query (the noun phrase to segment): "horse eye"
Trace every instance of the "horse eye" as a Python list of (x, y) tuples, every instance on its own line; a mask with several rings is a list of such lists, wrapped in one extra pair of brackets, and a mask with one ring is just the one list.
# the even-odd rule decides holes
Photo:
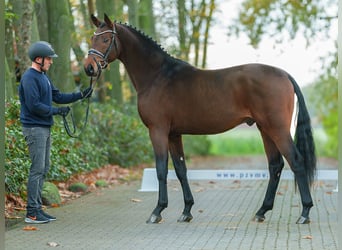
[(109, 38), (104, 38), (103, 42), (106, 43), (109, 41)]

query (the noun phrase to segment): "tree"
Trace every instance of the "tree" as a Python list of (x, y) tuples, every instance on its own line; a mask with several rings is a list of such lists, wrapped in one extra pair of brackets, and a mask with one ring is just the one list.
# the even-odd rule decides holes
[(153, 1), (151, 0), (141, 0), (139, 4), (139, 27), (144, 30), (146, 34), (147, 34), (155, 39), (156, 37), (155, 23), (155, 19), (153, 11)]
[(31, 0), (24, 0), (22, 1), (13, 1), (13, 6), (15, 13), (19, 14), (18, 18), (15, 23), (16, 32), (17, 40), (16, 39), (17, 45), (17, 56), (19, 60), (19, 67), (21, 72), (24, 72), (30, 64), (30, 60), (27, 54), (28, 49), (31, 44), (32, 21), (33, 11), (33, 6)]
[(5, 60), (7, 69), (6, 80), (6, 99), (13, 97), (16, 93), (15, 65), (15, 61), (18, 62), (19, 71), (23, 73), (30, 64), (30, 60), (27, 54), (28, 49), (30, 45), (31, 38), (32, 24), (32, 20), (33, 6), (31, 0), (15, 1), (11, 0), (6, 3), (7, 14), (6, 15), (6, 37), (5, 42), (6, 60)]
[(49, 70), (49, 74), (53, 81), (55, 85), (63, 91), (69, 91), (74, 90), (75, 86), (73, 76), (71, 70), (71, 66), (70, 53), (72, 45), (71, 38), (72, 37), (73, 25), (68, 0), (52, 1), (46, 0), (46, 8), (48, 15), (48, 29), (49, 41), (54, 48), (58, 56), (54, 62), (55, 65)]
[(331, 24), (331, 20), (337, 18), (337, 0), (319, 1), (321, 0), (300, 1), (292, 0), (288, 1), (282, 0), (261, 0), (257, 1), (253, 0), (244, 0), (241, 5), (238, 17), (229, 28), (229, 35), (244, 33), (249, 37), (251, 45), (256, 47), (264, 36), (270, 36), (277, 42), (281, 42), (287, 39), (293, 39), (299, 32), (304, 35), (308, 43), (320, 33), (328, 37), (329, 28)]
[[(172, 0), (170, 1), (159, 1), (161, 6), (159, 9), (160, 14), (157, 17), (157, 21), (158, 27), (168, 27), (168, 29), (163, 28), (157, 29), (162, 40), (168, 41), (168, 40), (172, 41), (171, 44), (167, 44), (170, 49), (176, 56), (183, 60), (198, 66), (205, 67), (206, 63), (206, 51), (209, 39), (211, 22), (215, 12), (216, 4), (215, 0), (193, 0), (189, 1), (181, 0)], [(178, 40), (176, 41), (170, 38), (177, 36)], [(189, 56), (193, 54), (193, 59)], [(176, 6), (176, 11), (173, 7)]]
[[(338, 93), (337, 70), (337, 53), (331, 56), (326, 58), (323, 63), (326, 67), (326, 70), (320, 74), (318, 78), (314, 84), (314, 94), (312, 97), (316, 105), (318, 116), (322, 122), (324, 128), (328, 138), (327, 145), (325, 145), (325, 152), (328, 156), (337, 157), (338, 151), (338, 140), (337, 136), (338, 132)], [(319, 95), (315, 94), (320, 93)], [(337, 48), (337, 42), (336, 45)]]
[[(107, 69), (104, 71), (102, 76), (99, 82), (100, 89), (98, 94), (100, 102), (105, 102), (107, 94), (110, 98), (114, 98), (118, 103), (123, 103), (122, 89), (122, 85), (120, 80), (119, 63), (117, 60), (109, 65)], [(110, 17), (114, 17), (114, 21), (116, 16), (120, 16), (122, 12), (123, 5), (113, 0), (107, 0), (103, 1), (96, 1), (97, 15), (102, 19), (105, 13), (109, 15)]]

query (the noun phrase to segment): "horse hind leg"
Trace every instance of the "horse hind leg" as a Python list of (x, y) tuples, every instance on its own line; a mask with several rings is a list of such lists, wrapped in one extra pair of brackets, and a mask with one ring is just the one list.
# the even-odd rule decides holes
[(274, 202), (276, 193), (279, 183), (282, 170), (284, 166), (284, 162), (282, 156), (277, 148), (271, 139), (265, 134), (261, 131), (262, 139), (263, 137), (264, 146), (268, 160), (269, 174), (269, 181), (263, 203), (261, 207), (257, 212), (254, 218), (254, 221), (261, 222), (265, 221), (265, 213), (268, 211), (273, 209)]
[(191, 209), (194, 203), (194, 201), (189, 184), (187, 176), (187, 170), (185, 162), (183, 149), (181, 136), (170, 136), (169, 141), (169, 147), (170, 153), (175, 169), (176, 175), (180, 182), (182, 188), (184, 201), (185, 206), (182, 214), (177, 221), (180, 222), (190, 222), (193, 218), (191, 213)]
[(310, 210), (313, 205), (312, 196), (311, 198), (309, 182), (306, 170), (304, 164), (304, 160), (302, 156), (299, 152), (292, 139), (290, 134), (278, 137), (278, 139), (275, 143), (283, 156), (285, 157), (290, 167), (294, 174), (296, 182), (297, 183), (301, 199), (302, 205), (303, 206), (301, 215), (296, 223), (299, 224), (306, 224), (310, 223), (309, 214)]
[(313, 205), (312, 196), (311, 198), (310, 189), (308, 178), (306, 172), (304, 168), (304, 162), (302, 157), (295, 146), (293, 144), (293, 150), (291, 155), (289, 159), (289, 164), (291, 168), (294, 173), (296, 182), (297, 183), (300, 194), (302, 205), (302, 211), (301, 215), (296, 222), (298, 224), (306, 224), (310, 223), (310, 219), (309, 216), (310, 210)]

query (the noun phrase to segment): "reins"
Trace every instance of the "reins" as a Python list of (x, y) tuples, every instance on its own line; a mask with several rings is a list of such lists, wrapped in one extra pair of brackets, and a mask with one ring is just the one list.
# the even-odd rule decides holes
[[(86, 96), (83, 96), (81, 100), (81, 102), (86, 99), (87, 99), (87, 105), (85, 118), (82, 126), (79, 132), (77, 134), (76, 130), (76, 126), (74, 116), (71, 108), (70, 113), (70, 114), (72, 125), (72, 130), (71, 130), (68, 122), (65, 115), (63, 118), (64, 127), (68, 135), (73, 138), (78, 138), (83, 132), (87, 124), (88, 120), (90, 103), (90, 96), (92, 92), (93, 91), (89, 91)], [(100, 70), (95, 80), (96, 81), (93, 81), (93, 77), (90, 78), (90, 84), (91, 90), (93, 90), (95, 84), (99, 78), (101, 74), (101, 67)]]

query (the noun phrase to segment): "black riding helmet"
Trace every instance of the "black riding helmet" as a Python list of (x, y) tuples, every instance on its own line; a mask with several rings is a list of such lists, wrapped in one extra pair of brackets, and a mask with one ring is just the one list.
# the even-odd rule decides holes
[(58, 57), (51, 45), (47, 42), (43, 41), (39, 41), (32, 44), (29, 49), (28, 54), (31, 60), (31, 61), (35, 61), (35, 58), (40, 57), (44, 57), (42, 58), (49, 57)]

